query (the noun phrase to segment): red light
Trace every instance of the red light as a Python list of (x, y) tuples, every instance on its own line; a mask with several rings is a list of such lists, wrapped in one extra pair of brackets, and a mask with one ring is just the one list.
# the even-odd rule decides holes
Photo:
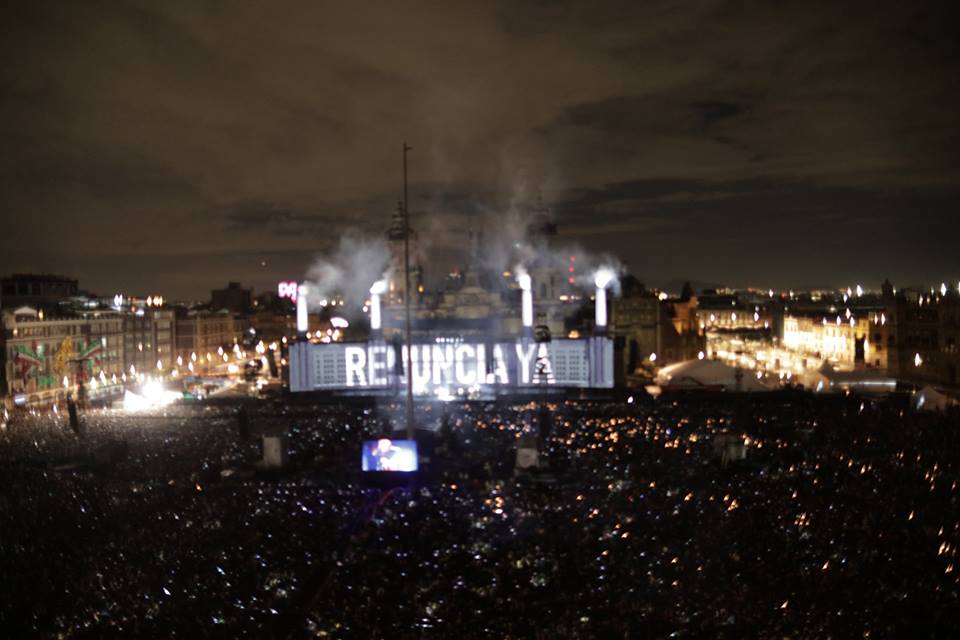
[(571, 254), (570, 259), (571, 262), (575, 262), (576, 258), (573, 254), (572, 256)]
[(569, 283), (572, 284), (574, 284), (575, 280), (574, 276), (569, 278)]
[(571, 265), (568, 269), (569, 272), (573, 273), (575, 270), (576, 269), (572, 266)]

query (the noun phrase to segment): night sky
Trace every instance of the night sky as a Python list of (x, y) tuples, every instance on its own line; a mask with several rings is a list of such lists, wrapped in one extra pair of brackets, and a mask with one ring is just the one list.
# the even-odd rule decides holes
[(381, 235), (401, 193), (400, 146), (410, 142), (411, 208), (415, 223), (431, 246), (434, 277), (453, 264), (466, 226), (490, 227), (505, 211), (524, 211), (540, 192), (553, 208), (564, 242), (616, 255), (643, 281), (656, 285), (678, 280), (779, 287), (870, 285), (888, 276), (900, 285), (960, 279), (960, 36), (955, 3), (889, 2), (490, 2), (386, 3), (360, 10), (352, 3), (32, 1), (6, 5), (0, 27), (0, 272), (41, 271), (73, 275), (88, 290), (202, 298), (229, 279), (271, 290), (278, 279), (303, 278), (315, 254), (330, 250), (346, 228)]

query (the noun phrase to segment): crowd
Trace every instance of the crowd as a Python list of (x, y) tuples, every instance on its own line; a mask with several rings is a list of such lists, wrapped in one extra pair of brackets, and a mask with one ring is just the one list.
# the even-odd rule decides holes
[[(960, 413), (916, 413), (906, 400), (802, 395), (760, 401), (748, 398), (666, 401), (451, 404), (420, 407), (423, 470), (416, 482), (390, 488), (370, 486), (359, 471), (360, 441), (389, 433), (403, 409), (391, 406), (251, 404), (243, 413), (253, 435), (238, 427), (236, 406), (176, 406), (150, 413), (85, 411), (79, 436), (60, 414), (16, 414), (0, 431), (0, 626), (5, 637), (508, 638), (760, 637), (947, 637), (960, 622), (960, 511), (957, 500)], [(257, 470), (259, 432), (287, 431), (291, 464), (280, 473)], [(524, 433), (541, 430), (543, 470), (515, 474), (515, 449)], [(747, 460), (722, 467), (712, 444), (718, 434), (732, 434), (746, 443)]]

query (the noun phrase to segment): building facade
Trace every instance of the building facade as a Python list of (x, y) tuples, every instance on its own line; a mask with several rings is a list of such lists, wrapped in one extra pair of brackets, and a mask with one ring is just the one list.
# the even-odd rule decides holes
[(83, 383), (93, 381), (92, 387), (118, 385), (124, 374), (123, 319), (119, 313), (98, 311), (67, 317), (50, 317), (30, 306), (3, 312), (4, 356), (3, 370), (5, 391), (9, 395), (23, 395), (27, 402), (42, 402), (54, 400)]
[(175, 345), (175, 323), (174, 312), (170, 309), (154, 309), (149, 308), (123, 313), (124, 370), (148, 373), (166, 373), (173, 367), (175, 359), (174, 349)]
[(218, 354), (219, 349), (229, 350), (243, 338), (244, 322), (238, 321), (229, 312), (223, 311), (214, 312), (202, 309), (189, 310), (185, 308), (181, 308), (176, 311), (175, 331), (175, 361), (187, 367), (189, 362), (210, 363)]
[(789, 313), (784, 317), (783, 347), (819, 359), (842, 368), (854, 368), (859, 365), (876, 367), (885, 369), (887, 365), (887, 351), (882, 343), (875, 343), (871, 338), (877, 323), (871, 318), (871, 314), (860, 316), (844, 313), (829, 317), (822, 315), (794, 315)]
[(244, 314), (250, 311), (253, 301), (253, 293), (252, 288), (245, 288), (238, 282), (229, 282), (226, 288), (212, 291), (210, 308), (215, 311), (226, 310), (235, 314)]
[(892, 330), (888, 339), (888, 351), (891, 371), (897, 378), (919, 384), (931, 384), (960, 389), (960, 284), (957, 290), (945, 288), (928, 292), (905, 291), (895, 294), (889, 284), (885, 282), (884, 299), (886, 306), (885, 317)]
[(26, 306), (36, 307), (54, 304), (63, 299), (78, 295), (78, 281), (62, 276), (47, 274), (14, 274), (0, 279), (0, 307), (10, 309)]
[(646, 290), (630, 278), (624, 280), (621, 297), (612, 299), (610, 326), (622, 349), (619, 353), (618, 365), (623, 369), (624, 379), (642, 367), (658, 366), (697, 358), (705, 348), (705, 337), (697, 330), (697, 300), (695, 296), (671, 299)]

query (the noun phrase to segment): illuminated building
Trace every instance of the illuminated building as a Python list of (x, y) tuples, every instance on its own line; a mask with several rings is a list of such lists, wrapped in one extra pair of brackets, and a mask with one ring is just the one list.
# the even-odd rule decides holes
[(627, 276), (621, 279), (621, 296), (612, 300), (610, 325), (621, 347), (618, 370), (622, 370), (622, 379), (618, 374), (618, 383), (627, 382), (626, 377), (655, 362), (659, 366), (696, 358), (699, 352), (704, 350), (705, 341), (696, 328), (697, 297), (692, 292), (679, 298), (672, 298), (646, 289), (635, 277)]
[[(132, 365), (138, 371), (167, 372), (174, 366), (175, 360), (174, 348), (175, 344), (174, 337), (175, 322), (174, 313), (171, 309), (149, 308), (139, 308), (122, 314), (124, 356), (123, 369), (128, 371)], [(161, 366), (157, 367), (159, 361)]]
[(912, 291), (902, 290), (895, 292), (890, 282), (885, 282), (883, 292), (885, 326), (889, 329), (888, 343), (890, 370), (898, 379), (920, 383), (929, 383), (960, 388), (960, 285), (925, 291)]
[(952, 288), (934, 289), (928, 291), (902, 290), (896, 293), (890, 281), (884, 281), (881, 296), (868, 294), (837, 296), (832, 300), (822, 301), (820, 312), (813, 312), (809, 306), (789, 312), (784, 322), (783, 345), (803, 353), (822, 354), (824, 359), (846, 366), (864, 366), (888, 370), (889, 375), (904, 381), (930, 382), (949, 385), (960, 385), (958, 353), (960, 314), (960, 294)]
[(701, 333), (720, 331), (771, 330), (777, 331), (776, 322), (776, 313), (769, 303), (740, 292), (722, 293), (706, 292), (699, 297), (696, 312), (696, 323)]
[(858, 316), (842, 313), (829, 317), (821, 314), (813, 315), (795, 315), (788, 313), (785, 317), (782, 343), (785, 348), (823, 360), (842, 367), (851, 368), (858, 364), (885, 367), (886, 362), (884, 348), (869, 341), (874, 324), (868, 315)]
[(110, 311), (94, 311), (69, 315), (54, 315), (26, 306), (3, 312), (4, 356), (3, 373), (6, 393), (10, 395), (22, 395), (27, 403), (46, 403), (62, 397), (67, 390), (76, 390), (78, 384), (123, 375), (123, 327), (121, 314)]
[[(204, 309), (187, 309), (182, 307), (177, 309), (175, 334), (176, 344), (176, 354), (185, 363), (194, 353), (201, 357), (209, 353), (215, 355), (220, 347), (230, 348), (243, 338), (246, 321), (235, 317), (227, 311), (214, 312)], [(200, 365), (206, 365), (205, 361)]]

